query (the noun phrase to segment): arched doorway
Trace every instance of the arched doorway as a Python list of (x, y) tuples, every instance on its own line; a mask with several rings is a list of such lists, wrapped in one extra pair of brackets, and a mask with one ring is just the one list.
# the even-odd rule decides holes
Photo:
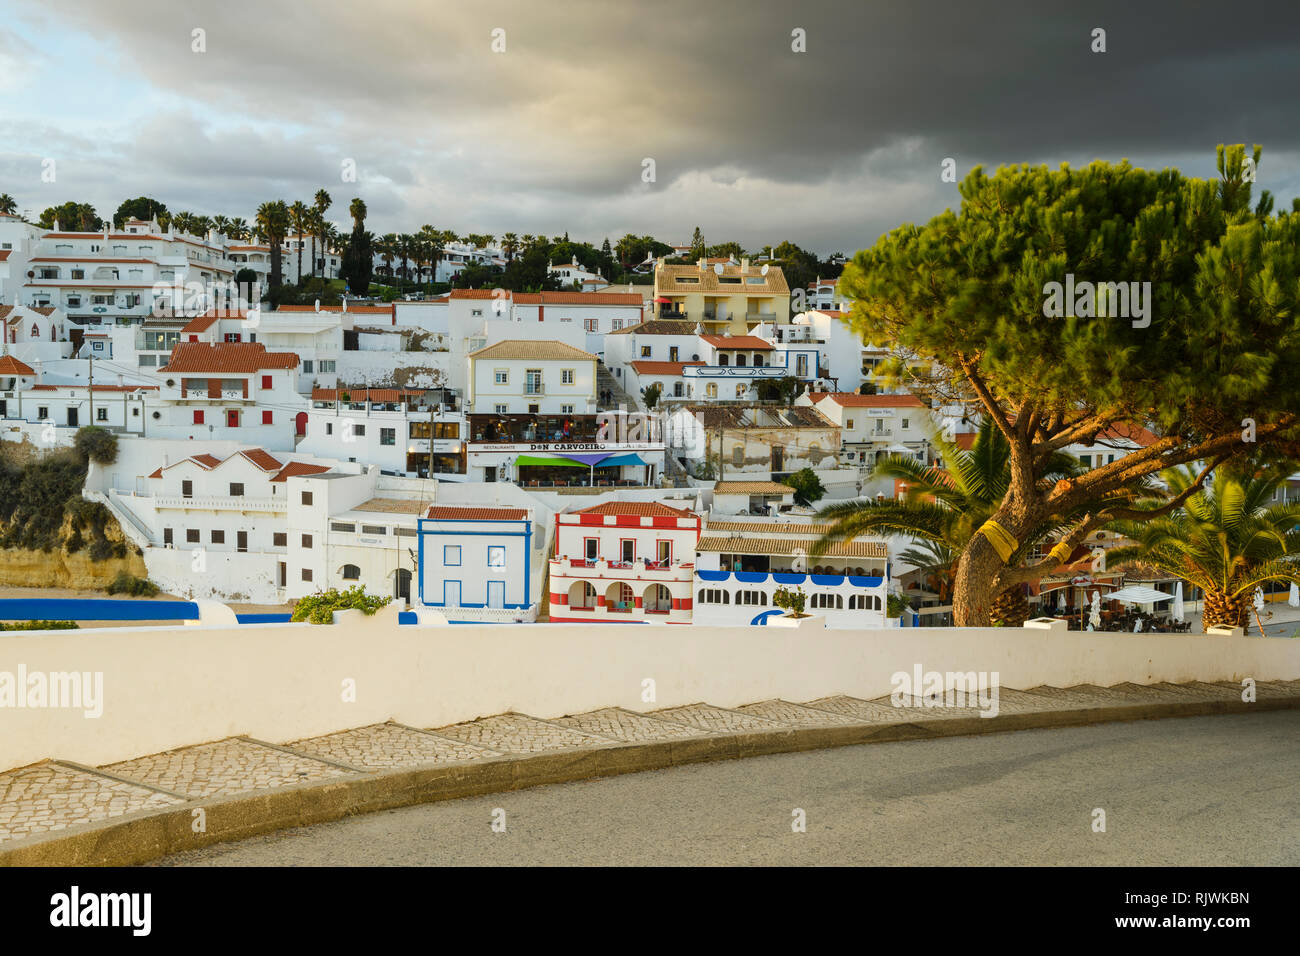
[(398, 569), (395, 574), (394, 581), (394, 596), (397, 600), (408, 602), (410, 601), (412, 575), (411, 570), (405, 569)]
[(672, 610), (672, 600), (671, 593), (666, 585), (660, 584), (653, 584), (645, 589), (643, 597), (643, 608), (646, 613), (666, 613)]
[(300, 437), (306, 435), (308, 417), (308, 413), (304, 412), (298, 412), (295, 417), (295, 423), (296, 435)]
[(569, 608), (589, 610), (596, 606), (596, 590), (588, 581), (580, 581), (574, 583), (569, 590)]
[(606, 592), (606, 611), (612, 613), (629, 613), (633, 610), (635, 602), (634, 593), (632, 587), (625, 583), (615, 582), (609, 586)]

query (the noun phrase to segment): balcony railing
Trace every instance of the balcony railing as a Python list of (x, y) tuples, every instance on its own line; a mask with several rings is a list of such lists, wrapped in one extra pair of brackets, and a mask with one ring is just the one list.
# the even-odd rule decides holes
[(287, 513), (287, 501), (271, 498), (261, 498), (238, 496), (193, 496), (173, 495), (171, 496), (156, 496), (153, 500), (156, 508), (165, 509), (244, 511), (253, 511), (271, 513)]
[(533, 383), (531, 384), (526, 384), (524, 388), (524, 395), (544, 395), (544, 385), (541, 383)]

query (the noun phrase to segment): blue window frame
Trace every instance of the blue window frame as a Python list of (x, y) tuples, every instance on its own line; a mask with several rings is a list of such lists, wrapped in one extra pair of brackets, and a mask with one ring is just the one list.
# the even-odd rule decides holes
[(461, 546), (457, 545), (444, 545), (444, 566), (461, 566)]
[(487, 566), (490, 568), (505, 568), (505, 546), (488, 546), (487, 551)]

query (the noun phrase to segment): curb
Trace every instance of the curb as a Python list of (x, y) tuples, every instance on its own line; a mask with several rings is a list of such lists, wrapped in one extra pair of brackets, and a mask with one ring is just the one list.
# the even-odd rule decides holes
[[(350, 816), (426, 803), (705, 762), (846, 746), (1149, 719), (1247, 713), (1300, 708), (1300, 695), (1255, 701), (1182, 701), (1004, 714), (992, 719), (971, 717), (798, 728), (635, 743), (619, 743), (525, 755), (493, 757), (474, 762), (369, 772), (346, 778), (207, 799), (196, 799), (161, 810), (147, 810), (7, 842), (0, 851), (0, 866), (121, 866), (145, 863), (169, 855), (282, 830), (338, 820)], [(202, 809), (206, 820), (203, 832), (194, 832), (195, 811)]]

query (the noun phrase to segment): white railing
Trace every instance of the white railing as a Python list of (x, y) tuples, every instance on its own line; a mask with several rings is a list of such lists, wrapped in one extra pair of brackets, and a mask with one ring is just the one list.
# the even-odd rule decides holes
[(156, 508), (195, 510), (215, 510), (254, 511), (270, 513), (287, 513), (287, 502), (279, 499), (236, 496), (171, 496), (155, 496), (154, 503)]

